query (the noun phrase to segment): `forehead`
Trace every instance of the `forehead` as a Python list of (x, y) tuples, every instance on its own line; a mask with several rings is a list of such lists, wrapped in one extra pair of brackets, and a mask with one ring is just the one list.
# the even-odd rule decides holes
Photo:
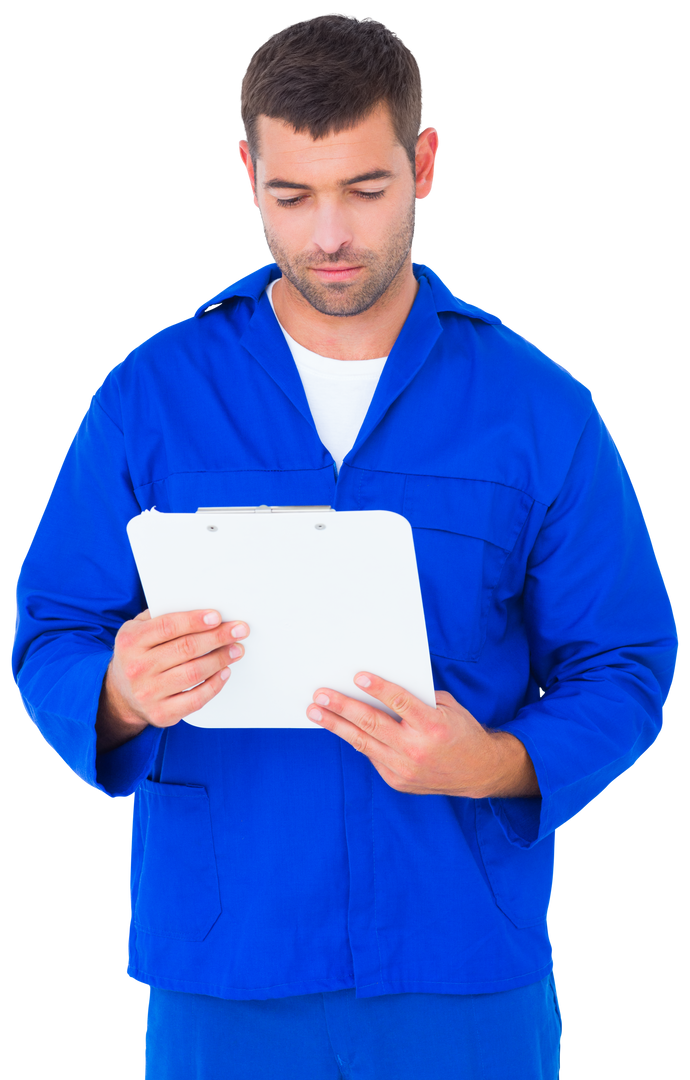
[(388, 110), (384, 107), (378, 107), (356, 126), (314, 140), (308, 132), (296, 132), (290, 123), (261, 115), (258, 119), (258, 171), (289, 179), (294, 178), (288, 173), (299, 172), (301, 180), (336, 179), (375, 169), (391, 169), (397, 166), (399, 156), (403, 161), (407, 155), (397, 141)]

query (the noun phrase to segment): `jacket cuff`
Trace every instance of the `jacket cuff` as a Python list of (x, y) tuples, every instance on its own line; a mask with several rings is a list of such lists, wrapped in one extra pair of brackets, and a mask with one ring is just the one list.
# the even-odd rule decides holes
[(113, 797), (126, 796), (132, 794), (151, 771), (164, 729), (149, 725), (135, 737), (117, 748), (96, 756), (96, 782), (105, 792)]
[(512, 844), (524, 848), (530, 848), (541, 838), (540, 827), (542, 812), (542, 798), (489, 798), (489, 804), (505, 835)]
[(519, 848), (532, 848), (550, 832), (555, 832), (555, 829), (544, 829), (546, 805), (550, 800), (550, 788), (546, 778), (546, 768), (537, 747), (524, 731), (516, 731), (513, 724), (504, 724), (494, 730), (507, 731), (522, 742), (535, 768), (540, 794), (526, 798), (488, 798), (489, 806), (496, 817), (507, 839)]

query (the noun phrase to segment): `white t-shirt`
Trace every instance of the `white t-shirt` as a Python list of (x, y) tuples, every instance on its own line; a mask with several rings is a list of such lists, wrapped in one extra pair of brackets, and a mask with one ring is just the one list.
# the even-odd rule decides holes
[[(307, 349), (294, 340), (281, 326), (301, 378), (311, 413), (320, 439), (332, 455), (339, 472), (344, 457), (353, 446), (367, 412), (387, 357), (366, 360), (344, 361), (322, 356)], [(272, 291), (275, 280), (268, 285), (266, 292), (273, 308)]]

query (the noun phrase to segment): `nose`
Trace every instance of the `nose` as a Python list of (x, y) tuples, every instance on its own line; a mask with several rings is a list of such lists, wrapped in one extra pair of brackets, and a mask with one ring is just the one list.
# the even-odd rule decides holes
[(347, 216), (343, 208), (334, 204), (329, 200), (325, 200), (319, 207), (313, 221), (312, 243), (327, 254), (332, 254), (353, 243), (353, 233), (347, 222)]

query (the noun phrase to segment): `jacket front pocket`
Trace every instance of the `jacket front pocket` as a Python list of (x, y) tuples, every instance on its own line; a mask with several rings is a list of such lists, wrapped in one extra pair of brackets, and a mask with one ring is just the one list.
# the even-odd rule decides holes
[(430, 649), (432, 653), (452, 659), (477, 661), (484, 643), (491, 599), (507, 559), (513, 549), (533, 502), (524, 492), (497, 483), (470, 479), (412, 475), (407, 478), (403, 513), (412, 525)]
[(208, 793), (203, 787), (157, 783), (147, 780), (139, 788), (141, 817), (144, 837), (143, 858), (133, 917), (134, 925), (143, 932), (188, 941), (202, 941), (220, 916), (221, 908), (217, 868), (213, 840)]
[(512, 843), (507, 838), (487, 799), (479, 799), (475, 803), (477, 840), (488, 880), (497, 906), (518, 929), (541, 924), (546, 918), (552, 885), (554, 848), (554, 833), (550, 834), (528, 849)]

